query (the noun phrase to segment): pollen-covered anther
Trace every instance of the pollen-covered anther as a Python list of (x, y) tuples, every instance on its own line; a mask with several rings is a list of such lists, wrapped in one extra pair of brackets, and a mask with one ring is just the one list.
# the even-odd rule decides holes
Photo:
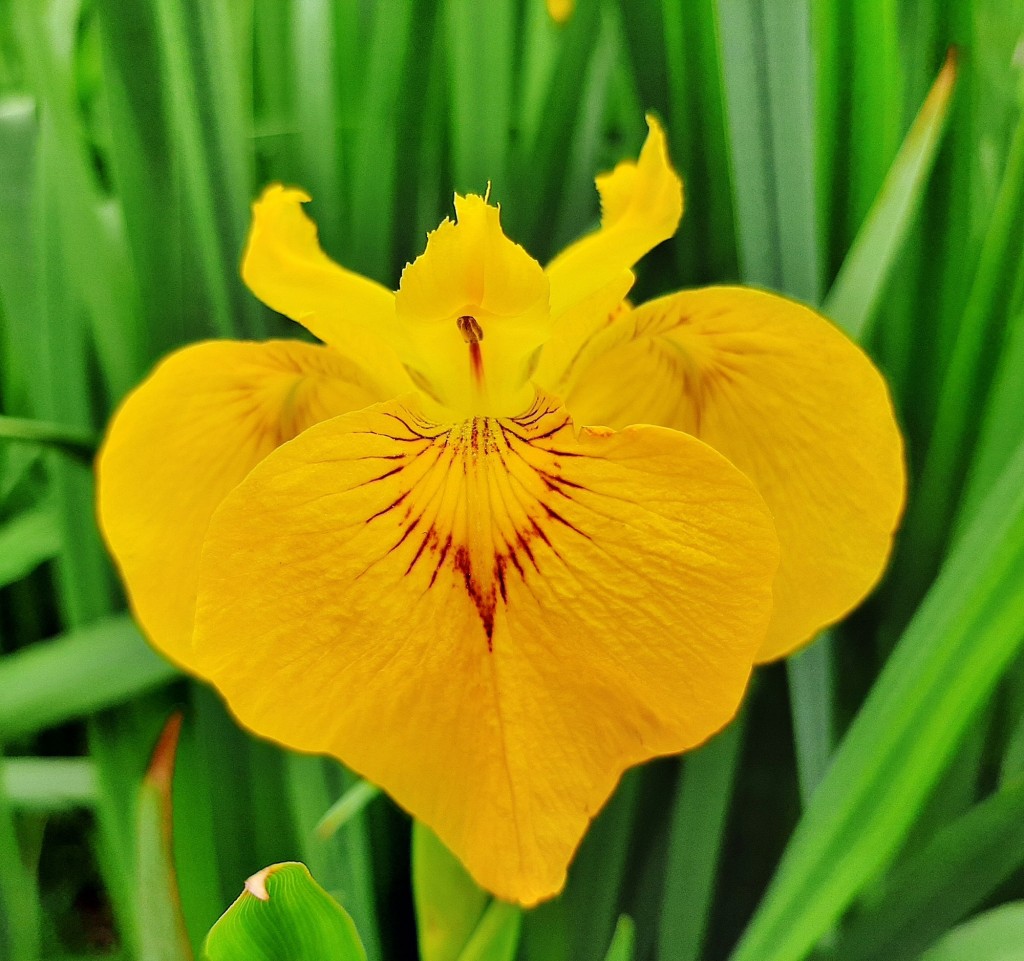
[(484, 378), (483, 359), (480, 344), (484, 336), (482, 328), (476, 318), (471, 315), (462, 315), (457, 318), (457, 325), (470, 349), (470, 362), (474, 385), (479, 390), (483, 389)]
[(468, 344), (477, 344), (483, 340), (484, 334), (482, 329), (479, 323), (475, 317), (471, 315), (463, 315), (458, 318), (456, 323), (463, 337)]

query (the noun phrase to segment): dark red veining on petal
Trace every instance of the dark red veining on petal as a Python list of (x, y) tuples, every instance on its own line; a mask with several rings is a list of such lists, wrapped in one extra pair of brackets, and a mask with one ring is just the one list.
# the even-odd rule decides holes
[[(400, 474), (422, 457), (431, 456), (436, 462), (417, 472), (418, 479), (365, 521), (393, 524), (397, 535), (385, 556), (415, 543), (404, 574), (411, 575), (424, 564), (429, 574), (426, 591), (454, 583), (463, 588), (478, 613), (489, 651), (493, 650), (497, 605), (508, 603), (511, 576), (526, 584), (529, 577), (543, 574), (543, 566), (551, 558), (566, 563), (548, 532), (559, 525), (589, 540), (590, 536), (564, 515), (565, 505), (586, 487), (561, 475), (560, 458), (577, 455), (554, 447), (572, 422), (563, 412), (539, 402), (519, 418), (475, 418), (440, 431), (430, 424), (389, 414), (410, 436), (394, 437), (411, 445), (403, 460), (392, 454), (386, 459), (401, 460), (393, 469), (363, 483), (372, 484)], [(467, 490), (476, 491), (476, 504), (487, 503), (491, 512), (488, 535), (489, 543), (458, 543), (452, 528), (480, 532), (480, 517), (440, 517), (448, 483), (466, 485), (459, 490), (459, 509), (468, 511)], [(496, 487), (488, 473), (503, 479)], [(441, 577), (446, 570), (455, 577), (447, 580)], [(537, 543), (547, 549), (538, 554)]]

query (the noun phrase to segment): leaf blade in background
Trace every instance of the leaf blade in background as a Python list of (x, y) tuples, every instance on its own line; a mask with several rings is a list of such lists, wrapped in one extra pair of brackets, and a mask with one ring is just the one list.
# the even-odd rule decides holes
[(0, 792), (5, 792), (12, 808), (47, 813), (91, 806), (96, 802), (97, 788), (95, 765), (89, 758), (16, 757), (7, 759), (0, 767)]
[(182, 717), (176, 713), (167, 722), (161, 734), (139, 794), (135, 888), (140, 961), (192, 961), (193, 957), (180, 907), (172, 843), (172, 785), (177, 747)]
[(412, 834), (412, 865), (413, 887), (421, 961), (458, 961), (484, 916), (490, 898), (473, 880), (460, 863), (429, 828), (419, 822), (414, 822)]
[(54, 558), (61, 551), (62, 541), (59, 523), (51, 504), (43, 502), (0, 524), (0, 589), (26, 576), (38, 566)]
[(605, 961), (633, 961), (635, 948), (635, 926), (631, 918), (627, 915), (621, 915), (617, 923)]
[(0, 701), (0, 742), (12, 740), (104, 709), (167, 683), (179, 676), (177, 670), (153, 651), (141, 636), (129, 617), (121, 615), (99, 621), (89, 626), (0, 659), (0, 689), (6, 693)]
[(30, 419), (0, 415), (0, 442), (18, 442), (53, 446), (81, 459), (91, 462), (98, 445), (98, 439), (92, 431), (78, 427), (70, 427)]
[(458, 957), (458, 961), (514, 961), (518, 946), (522, 921), (522, 911), (518, 906), (492, 899), (465, 947)]
[[(994, 214), (984, 238), (976, 271), (957, 331), (948, 367), (943, 376), (940, 399), (921, 471), (916, 497), (910, 502), (895, 572), (903, 584), (906, 598), (916, 598), (933, 574), (949, 536), (955, 513), (962, 495), (968, 465), (976, 442), (976, 426), (972, 420), (973, 405), (984, 408), (988, 401), (995, 348), (1001, 341), (1009, 305), (1004, 302), (1004, 290), (1013, 283), (1018, 265), (1013, 259), (1024, 241), (1024, 118), (1022, 114), (1013, 138)], [(963, 402), (969, 396), (974, 404)]]
[(733, 723), (706, 745), (683, 759), (668, 841), (666, 876), (662, 898), (657, 954), (658, 961), (700, 961), (712, 907), (726, 821), (740, 761), (746, 715), (743, 711)]
[(1024, 863), (1024, 777), (1018, 777), (956, 820), (943, 827), (917, 855), (895, 867), (847, 929), (836, 956), (843, 961), (867, 961), (887, 957), (913, 957), (988, 900), (992, 893)]
[(24, 864), (13, 817), (4, 789), (6, 779), (5, 760), (0, 755), (0, 844), (0, 936), (0, 952), (11, 961), (40, 961), (40, 920), (41, 906), (35, 877)]
[[(373, 874), (373, 853), (368, 822), (361, 808), (372, 799), (371, 785), (357, 778), (332, 759), (288, 754), (285, 759), (285, 778), (290, 797), (291, 815), (300, 853), (304, 861), (328, 892), (345, 905), (361, 934), (368, 961), (377, 961), (381, 956), (380, 928)], [(341, 791), (341, 799), (324, 814), (325, 808)], [(329, 823), (330, 831), (321, 829), (329, 815), (333, 820)]]
[(506, 168), (510, 141), (510, 119), (512, 112), (513, 57), (515, 50), (515, 4), (510, 0), (490, 0), (485, 4), (472, 0), (445, 0), (450, 78), (450, 105), (449, 114), (454, 186), (457, 190), (482, 193), (488, 184), (493, 182), (499, 199), (508, 189)]
[(283, 863), (265, 869), (247, 881), (245, 890), (209, 932), (205, 945), (204, 959), (210, 961), (315, 961), (365, 961), (365, 955), (352, 919), (313, 879), (303, 864)]
[(1024, 902), (1017, 901), (989, 911), (952, 930), (936, 945), (921, 956), (919, 961), (1001, 961), (1024, 961)]
[(726, 110), (733, 179), (741, 273), (746, 282), (783, 291), (800, 300), (814, 304), (820, 299), (822, 269), (813, 162), (814, 79), (811, 40), (810, 4), (805, 0), (788, 0), (772, 3), (761, 0), (718, 0)]
[(869, 331), (869, 324), (897, 260), (913, 216), (921, 202), (943, 133), (956, 78), (956, 54), (950, 52), (885, 178), (883, 185), (846, 256), (824, 303), (823, 312), (855, 339), (864, 339)]
[(768, 891), (732, 957), (732, 961), (799, 961), (804, 958), (861, 889), (891, 860), (971, 720), (1024, 641), (1024, 599), (1017, 586), (1024, 571), (1024, 488), (1018, 483), (1024, 469), (1024, 442), (945, 565), (943, 571), (903, 637), (847, 735), (786, 850)]
[[(815, 168), (816, 65), (812, 39), (812, 5), (806, 0), (718, 0), (722, 71), (732, 169), (740, 268), (744, 282), (777, 290), (816, 307), (821, 298), (824, 269), (817, 172)], [(786, 662), (800, 781), (806, 796), (817, 784), (831, 755), (834, 706), (832, 647), (827, 639)]]

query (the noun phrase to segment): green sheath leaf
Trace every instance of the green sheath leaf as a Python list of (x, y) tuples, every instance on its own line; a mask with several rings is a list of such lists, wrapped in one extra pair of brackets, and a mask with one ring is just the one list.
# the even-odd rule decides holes
[(210, 931), (205, 944), (205, 958), (209, 961), (365, 961), (366, 956), (351, 918), (313, 879), (306, 867), (299, 863), (283, 863), (268, 868), (246, 881), (246, 889)]

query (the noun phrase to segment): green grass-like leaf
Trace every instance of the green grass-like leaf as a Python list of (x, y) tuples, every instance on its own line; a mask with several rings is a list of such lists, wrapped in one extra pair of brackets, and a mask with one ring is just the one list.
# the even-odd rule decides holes
[(731, 961), (799, 961), (869, 881), (892, 860), (934, 784), (953, 755), (975, 711), (981, 707), (1024, 642), (1024, 598), (1018, 589), (1024, 568), (1024, 490), (1019, 481), (1024, 471), (1024, 442), (948, 560), (936, 584), (906, 632), (850, 730), (789, 845), (774, 880)]

